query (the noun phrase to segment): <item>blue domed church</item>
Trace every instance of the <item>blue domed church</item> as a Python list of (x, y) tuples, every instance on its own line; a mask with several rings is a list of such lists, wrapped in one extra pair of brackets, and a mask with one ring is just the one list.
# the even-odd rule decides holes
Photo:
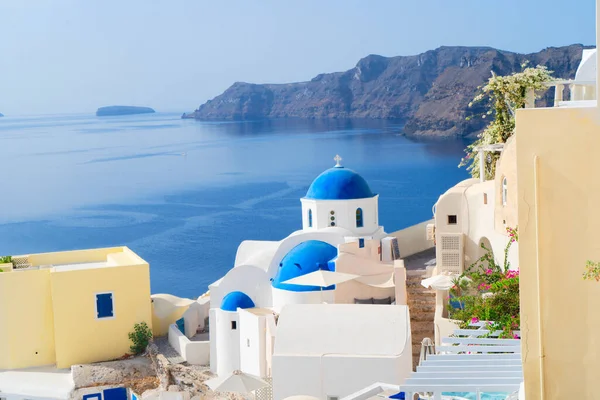
[(210, 296), (210, 356), (211, 370), (219, 376), (240, 369), (262, 376), (269, 373), (270, 354), (275, 340), (275, 329), (278, 316), (285, 314), (286, 306), (294, 305), (345, 304), (395, 304), (396, 294), (394, 262), (399, 256), (394, 238), (388, 237), (379, 222), (378, 209), (378, 195), (373, 192), (364, 178), (356, 172), (340, 164), (341, 158), (336, 156), (336, 164), (316, 177), (301, 200), (302, 228), (279, 241), (243, 241), (238, 248), (233, 268), (223, 277), (209, 286)]

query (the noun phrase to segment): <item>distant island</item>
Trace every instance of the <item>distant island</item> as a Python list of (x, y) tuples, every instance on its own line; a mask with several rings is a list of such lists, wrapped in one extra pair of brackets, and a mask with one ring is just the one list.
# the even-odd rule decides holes
[(96, 112), (96, 116), (112, 116), (127, 115), (140, 114), (155, 113), (154, 109), (148, 107), (126, 106), (108, 106), (99, 108)]
[(0, 115), (0, 117), (3, 117), (4, 116), (1, 112)]
[[(237, 82), (220, 95), (202, 105), (193, 112), (184, 114), (181, 118), (194, 118), (200, 120), (252, 120), (270, 118), (363, 118), (404, 120), (404, 134), (417, 136), (474, 137), (486, 124), (487, 120), (478, 117), (467, 121), (468, 116), (480, 114), (483, 110), (480, 105), (470, 108), (469, 104), (480, 86), (491, 76), (491, 71), (503, 76), (518, 71), (523, 62), (528, 61), (531, 66), (546, 65), (557, 78), (572, 79), (580, 62), (584, 46), (576, 44), (562, 47), (551, 47), (536, 53), (520, 54), (487, 47), (442, 47), (418, 55), (389, 57), (370, 55), (360, 60), (355, 67), (347, 71), (321, 74), (306, 82), (282, 84), (256, 84)], [(540, 100), (540, 105), (552, 103), (553, 89)]]

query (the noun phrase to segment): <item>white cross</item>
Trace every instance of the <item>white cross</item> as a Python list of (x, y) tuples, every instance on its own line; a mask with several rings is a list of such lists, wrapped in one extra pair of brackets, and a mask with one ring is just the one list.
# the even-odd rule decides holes
[(336, 165), (334, 166), (338, 167), (341, 167), (340, 161), (343, 159), (338, 155), (337, 154), (334, 158), (334, 161), (336, 161)]

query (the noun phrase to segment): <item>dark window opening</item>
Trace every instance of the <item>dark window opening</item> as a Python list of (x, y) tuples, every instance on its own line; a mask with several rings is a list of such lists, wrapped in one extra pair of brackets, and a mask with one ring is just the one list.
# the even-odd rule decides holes
[(231, 321), (231, 328), (232, 330), (236, 330), (237, 328), (237, 322), (235, 321)]
[(361, 208), (357, 208), (356, 213), (356, 227), (363, 227), (363, 212)]
[(448, 215), (448, 223), (449, 225), (453, 225), (457, 224), (457, 215)]

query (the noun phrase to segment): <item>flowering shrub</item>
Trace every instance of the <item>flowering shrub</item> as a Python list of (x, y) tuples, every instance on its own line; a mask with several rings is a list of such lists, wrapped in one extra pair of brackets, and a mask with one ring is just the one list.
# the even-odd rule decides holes
[[(509, 270), (510, 263), (505, 261), (503, 267), (496, 263), (492, 251), (482, 244), (482, 248), (486, 250), (485, 254), (467, 269), (455, 282), (467, 282), (459, 286), (455, 284), (450, 290), (450, 295), (455, 298), (448, 307), (451, 319), (459, 320), (462, 328), (467, 328), (469, 324), (481, 321), (495, 321), (489, 326), (490, 331), (501, 330), (501, 338), (511, 338), (515, 337), (514, 331), (520, 328), (519, 277), (519, 271)], [(504, 254), (507, 255), (512, 244), (518, 240), (517, 229), (507, 229), (511, 239), (505, 248)], [(456, 302), (460, 302), (461, 308), (452, 307)]]
[[(492, 76), (484, 86), (478, 88), (480, 91), (469, 105), (470, 108), (475, 103), (486, 101), (487, 111), (480, 116), (484, 118), (490, 117), (490, 123), (479, 135), (477, 140), (466, 148), (466, 155), (461, 161), (458, 167), (468, 165), (468, 170), (474, 178), (479, 177), (479, 160), (476, 148), (485, 145), (500, 143), (505, 143), (513, 134), (515, 126), (515, 110), (525, 107), (527, 93), (529, 89), (539, 92), (547, 89), (545, 83), (552, 81), (552, 72), (543, 66), (528, 67), (526, 63), (521, 66), (524, 71), (507, 76), (497, 76), (492, 71)], [(486, 179), (493, 179), (495, 175), (495, 166), (500, 154), (495, 153), (489, 154), (485, 162)]]

